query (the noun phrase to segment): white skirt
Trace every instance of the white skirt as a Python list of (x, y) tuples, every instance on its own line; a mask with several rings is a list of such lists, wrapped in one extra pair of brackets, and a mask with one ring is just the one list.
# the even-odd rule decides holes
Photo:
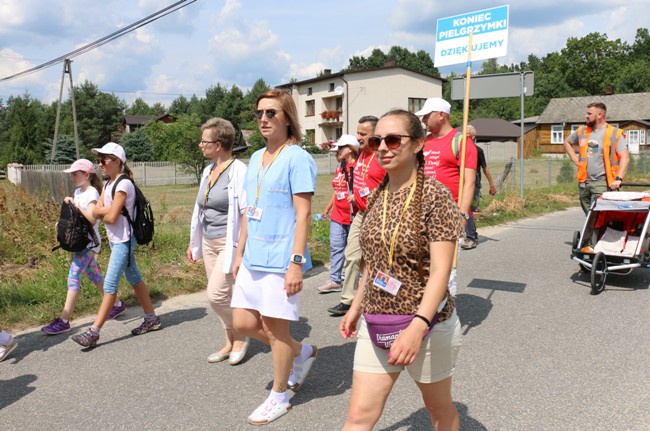
[(300, 293), (288, 298), (284, 286), (284, 273), (277, 273), (249, 270), (245, 265), (241, 265), (236, 280), (231, 303), (231, 308), (239, 308), (256, 310), (263, 316), (283, 319), (293, 321), (299, 321), (299, 315)]

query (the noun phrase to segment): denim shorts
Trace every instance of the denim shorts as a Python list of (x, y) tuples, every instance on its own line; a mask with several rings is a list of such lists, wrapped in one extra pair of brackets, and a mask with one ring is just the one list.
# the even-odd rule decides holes
[(135, 260), (135, 250), (137, 243), (133, 235), (130, 240), (131, 244), (129, 255), (129, 242), (114, 243), (110, 242), (111, 253), (108, 265), (104, 279), (104, 292), (110, 294), (114, 294), (118, 291), (119, 281), (124, 274), (128, 282), (132, 286), (136, 285), (142, 281), (142, 277)]

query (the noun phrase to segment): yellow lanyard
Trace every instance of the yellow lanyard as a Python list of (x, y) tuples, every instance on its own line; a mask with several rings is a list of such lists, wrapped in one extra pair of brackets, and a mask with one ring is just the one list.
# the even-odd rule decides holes
[[(411, 188), (405, 204), (392, 236), (389, 248), (389, 270), (392, 266), (393, 260), (393, 256), (395, 248), (397, 237), (402, 220), (411, 202), (415, 192), (417, 181), (416, 179), (411, 186)], [(385, 234), (384, 236), (386, 221), (388, 189), (384, 190), (383, 204), (382, 227), (381, 235), (382, 241), (386, 246)]]
[(207, 198), (211, 190), (218, 181), (220, 177), (223, 173), (232, 163), (233, 159), (231, 158), (227, 160), (227, 164), (220, 170), (215, 181), (211, 183), (212, 175), (213, 172), (216, 165), (216, 162), (213, 166), (210, 172), (209, 179), (208, 177), (208, 182), (204, 195), (203, 207), (205, 208), (207, 202)]
[[(276, 152), (273, 157), (271, 161), (264, 171), (261, 179), (259, 176), (262, 169), (264, 153), (260, 159), (260, 162), (257, 173), (257, 181), (258, 183), (256, 193), (254, 206), (257, 207), (257, 205), (260, 193), (263, 180), (266, 174), (269, 170), (271, 166), (282, 151), (286, 147), (287, 143), (285, 142)], [(266, 153), (269, 150), (265, 150)]]
[(361, 174), (364, 187), (366, 184), (366, 182), (365, 182), (367, 174), (369, 170), (371, 163), (375, 156), (375, 154), (373, 151), (372, 155), (368, 161), (368, 163), (363, 165), (362, 174)]

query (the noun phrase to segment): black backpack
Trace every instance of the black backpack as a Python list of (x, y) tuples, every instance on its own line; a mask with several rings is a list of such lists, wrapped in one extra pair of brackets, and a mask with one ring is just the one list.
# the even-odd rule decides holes
[(153, 240), (154, 234), (154, 218), (152, 209), (150, 204), (140, 189), (135, 184), (132, 179), (125, 175), (121, 175), (115, 182), (112, 191), (112, 198), (114, 199), (117, 186), (121, 180), (126, 179), (132, 182), (134, 186), (136, 195), (135, 200), (135, 214), (132, 221), (125, 205), (123, 206), (121, 214), (126, 217), (131, 227), (131, 232), (135, 237), (138, 244), (143, 245), (147, 244)]
[(79, 252), (85, 250), (92, 241), (92, 247), (96, 247), (100, 244), (93, 226), (73, 203), (67, 203), (64, 201), (61, 206), (60, 217), (57, 226), (57, 240), (59, 244), (51, 250), (54, 251), (60, 248), (72, 252)]

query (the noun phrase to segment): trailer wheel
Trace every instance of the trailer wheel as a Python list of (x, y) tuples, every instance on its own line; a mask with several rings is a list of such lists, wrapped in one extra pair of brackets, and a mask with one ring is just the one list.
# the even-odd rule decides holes
[(591, 294), (596, 295), (600, 293), (604, 290), (607, 273), (607, 264), (605, 256), (601, 251), (595, 255), (592, 263), (591, 274)]
[(578, 251), (579, 245), (580, 235), (580, 231), (575, 231), (574, 233), (572, 245), (572, 249), (574, 252)]

